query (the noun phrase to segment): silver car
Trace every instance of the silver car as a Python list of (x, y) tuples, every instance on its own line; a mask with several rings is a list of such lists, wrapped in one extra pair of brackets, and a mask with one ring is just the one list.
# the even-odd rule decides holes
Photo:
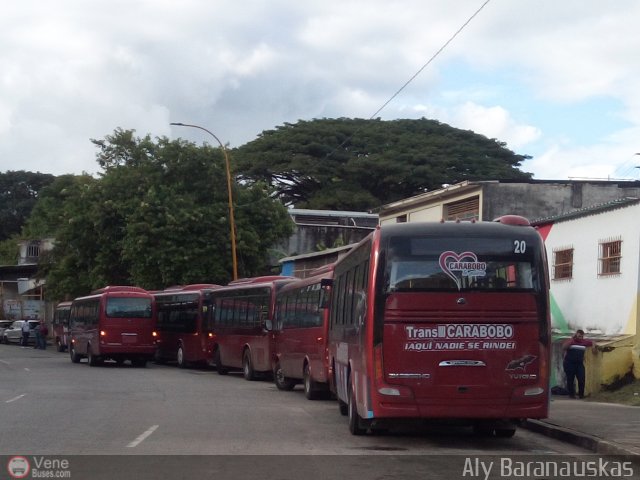
[(15, 320), (9, 327), (5, 329), (2, 335), (2, 339), (4, 343), (21, 343), (22, 335), (22, 326), (25, 321), (29, 322), (30, 331), (30, 335), (28, 341), (29, 344), (35, 344), (35, 340), (36, 336), (34, 331), (38, 326), (40, 322), (37, 320)]
[(3, 340), (3, 338), (4, 330), (9, 327), (10, 327), (13, 322), (13, 320), (0, 320), (0, 344)]

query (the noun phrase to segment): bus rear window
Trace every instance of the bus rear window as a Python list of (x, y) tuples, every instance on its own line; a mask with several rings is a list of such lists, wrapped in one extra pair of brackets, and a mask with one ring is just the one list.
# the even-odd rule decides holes
[(410, 238), (392, 237), (389, 242), (384, 261), (385, 290), (389, 292), (437, 290), (508, 290), (512, 289), (525, 290), (534, 289), (536, 284), (535, 271), (533, 267), (534, 257), (533, 248), (527, 249), (525, 240), (506, 238), (448, 238), (445, 245), (442, 239), (432, 237)]
[(146, 298), (126, 297), (110, 297), (107, 299), (106, 310), (107, 317), (126, 318), (151, 318), (152, 312), (151, 303), (151, 299)]

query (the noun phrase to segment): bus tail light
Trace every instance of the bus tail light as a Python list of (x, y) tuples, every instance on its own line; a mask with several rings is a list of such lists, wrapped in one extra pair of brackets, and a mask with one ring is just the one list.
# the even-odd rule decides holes
[(374, 347), (374, 377), (377, 385), (381, 385), (378, 389), (378, 393), (383, 395), (396, 396), (401, 396), (400, 392), (398, 388), (388, 386), (384, 386), (384, 374), (382, 352), (382, 345), (380, 344)]
[(377, 382), (384, 382), (384, 375), (382, 353), (382, 345), (380, 344), (374, 347), (374, 376)]
[(100, 333), (100, 337), (106, 337), (107, 333), (105, 330), (101, 330)]
[(396, 396), (412, 398), (413, 394), (411, 388), (407, 386), (394, 385), (390, 385), (385, 381), (383, 359), (382, 344), (378, 344), (373, 350), (373, 362), (375, 383), (377, 392), (382, 395), (391, 396)]

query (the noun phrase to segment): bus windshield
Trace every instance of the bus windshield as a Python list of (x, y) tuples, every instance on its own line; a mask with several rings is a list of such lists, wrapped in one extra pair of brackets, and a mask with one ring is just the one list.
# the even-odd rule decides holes
[(108, 297), (106, 305), (106, 316), (114, 318), (151, 318), (152, 314), (151, 299), (146, 298), (126, 297)]
[(506, 290), (534, 290), (539, 288), (534, 265), (535, 257), (533, 248), (527, 249), (526, 241), (512, 238), (447, 238), (446, 244), (442, 238), (425, 236), (411, 238), (391, 236), (381, 266), (384, 270), (385, 293), (399, 292), (426, 291), (477, 290), (481, 291)]

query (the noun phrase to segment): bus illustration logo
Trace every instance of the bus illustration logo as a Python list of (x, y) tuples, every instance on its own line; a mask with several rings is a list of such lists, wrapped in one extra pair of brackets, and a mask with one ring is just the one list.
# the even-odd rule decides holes
[(20, 456), (14, 456), (9, 459), (7, 466), (7, 470), (10, 476), (13, 478), (19, 479), (26, 478), (30, 471), (30, 465), (26, 457)]

